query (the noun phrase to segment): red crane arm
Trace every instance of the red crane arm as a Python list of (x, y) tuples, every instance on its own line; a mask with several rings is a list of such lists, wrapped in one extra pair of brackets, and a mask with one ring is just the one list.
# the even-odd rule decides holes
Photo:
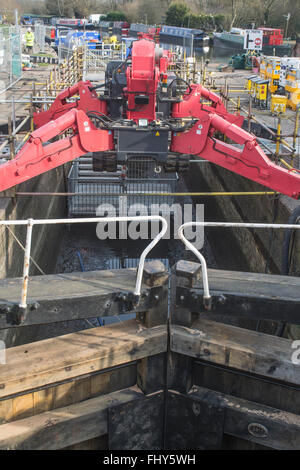
[[(258, 144), (256, 138), (242, 129), (243, 117), (228, 113), (219, 96), (200, 85), (191, 85), (181, 101), (172, 105), (172, 118), (178, 119), (191, 118), (197, 121), (192, 128), (184, 132), (172, 132), (170, 152), (188, 154), (201, 157), (265, 186), (294, 198), (298, 198), (300, 193), (300, 173), (287, 170), (277, 165), (268, 158)], [(94, 111), (95, 115), (107, 114), (106, 102), (100, 100), (89, 81), (79, 83), (60, 93), (48, 111), (35, 114), (34, 119), (38, 129), (32, 133), (28, 141), (14, 159), (0, 166), (0, 192), (87, 153), (114, 150), (113, 131), (96, 128), (86, 113)], [(127, 85), (123, 92), (127, 98), (127, 119), (137, 123), (142, 118), (152, 124), (156, 119), (156, 95), (160, 80), (165, 78), (168, 56), (160, 51), (153, 42), (143, 39), (133, 43), (132, 62), (126, 69)], [(236, 147), (215, 139), (216, 132), (222, 133), (242, 148)], [(67, 137), (53, 142), (53, 139), (66, 131), (73, 132)], [(68, 98), (78, 95), (80, 99), (74, 102), (68, 102)], [(165, 153), (169, 150), (166, 143)]]
[[(182, 101), (173, 105), (172, 112), (172, 117), (178, 118), (187, 117), (191, 117), (200, 118), (203, 114), (203, 112), (211, 113), (215, 113), (226, 119), (229, 123), (233, 123), (240, 127), (243, 125), (244, 117), (236, 114), (229, 113), (218, 95), (210, 91), (201, 85), (192, 84), (190, 93), (184, 95)], [(203, 102), (204, 98), (207, 102)]]
[[(242, 176), (294, 198), (298, 200), (300, 193), (300, 174), (294, 171), (287, 170), (277, 165), (268, 158), (258, 144), (255, 137), (237, 126), (229, 122), (216, 114), (203, 113), (201, 119), (188, 131), (183, 133), (173, 134), (171, 147), (171, 151), (178, 153), (191, 154), (205, 159)], [(244, 146), (241, 149), (229, 144), (223, 142), (214, 138), (214, 131), (220, 132), (239, 145)]]
[[(34, 131), (24, 146), (13, 160), (8, 161), (0, 166), (0, 192), (9, 188), (75, 159), (89, 152), (114, 150), (113, 134), (109, 131), (96, 128), (86, 114), (80, 110), (72, 109), (72, 110)], [(72, 131), (72, 135), (66, 137), (62, 139), (49, 143), (50, 140), (68, 130)]]
[[(95, 90), (93, 90), (92, 85), (90, 81), (81, 81), (76, 84), (59, 93), (49, 109), (45, 111), (40, 111), (33, 114), (33, 118), (35, 127), (38, 128), (48, 123), (52, 120), (57, 118), (74, 108), (80, 110), (87, 112), (92, 111), (107, 115), (107, 103), (99, 99)], [(67, 100), (77, 95), (79, 96), (79, 100), (68, 102)]]

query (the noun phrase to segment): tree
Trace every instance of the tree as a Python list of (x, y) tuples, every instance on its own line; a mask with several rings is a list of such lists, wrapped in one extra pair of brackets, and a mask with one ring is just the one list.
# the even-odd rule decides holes
[(277, 0), (267, 0), (269, 1), (262, 2), (263, 6), (263, 17), (264, 25), (268, 26), (270, 18), (270, 15), (272, 11), (272, 7), (273, 8), (276, 1)]
[(184, 18), (188, 15), (190, 11), (187, 5), (183, 3), (174, 3), (169, 7), (166, 13), (166, 24), (174, 26), (181, 26), (184, 22)]
[(126, 15), (122, 12), (118, 11), (113, 11), (108, 13), (105, 19), (107, 21), (113, 22), (116, 21), (127, 21)]
[(149, 25), (161, 24), (163, 14), (166, 12), (166, 5), (160, 0), (141, 0), (137, 11), (138, 13), (138, 20), (141, 22), (145, 23), (145, 22)]
[(72, 0), (45, 0), (45, 4), (47, 11), (50, 15), (54, 15), (62, 17), (73, 17), (74, 15), (73, 2)]

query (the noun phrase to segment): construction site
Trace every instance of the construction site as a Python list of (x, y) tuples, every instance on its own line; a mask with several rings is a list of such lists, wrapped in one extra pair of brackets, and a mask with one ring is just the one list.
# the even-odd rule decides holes
[(81, 44), (71, 50), (52, 50), (45, 42), (46, 27), (30, 60), (34, 65), (26, 67), (21, 43), (22, 27), (12, 27), (0, 34), (0, 214), (0, 450), (300, 450), (300, 321), (298, 313), (300, 302), (300, 210), (299, 69), (283, 76), (290, 88), (287, 96), (278, 93), (277, 77), (286, 62), (263, 55), (259, 71), (235, 70), (178, 48), (163, 50), (155, 38), (143, 33), (128, 46), (105, 43), (95, 51)]

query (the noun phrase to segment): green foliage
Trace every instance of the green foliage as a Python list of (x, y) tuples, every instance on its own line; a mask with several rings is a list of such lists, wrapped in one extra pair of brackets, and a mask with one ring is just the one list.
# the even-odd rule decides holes
[(48, 14), (56, 15), (62, 17), (71, 17), (82, 18), (87, 17), (94, 6), (93, 0), (85, 0), (84, 2), (81, 0), (45, 0), (45, 6)]
[(210, 30), (217, 29), (224, 26), (225, 16), (220, 14), (218, 15), (207, 15), (203, 14), (197, 15), (192, 13), (188, 13), (190, 14), (185, 15), (183, 22), (183, 26), (197, 29), (201, 29)]
[(122, 12), (118, 11), (113, 11), (108, 13), (105, 19), (105, 21), (115, 22), (116, 21), (127, 21), (126, 15)]
[[(265, 26), (285, 29), (287, 37), (293, 37), (300, 33), (300, 0), (172, 0), (115, 0), (57, 0), (8, 0), (0, 0), (1, 9), (6, 9), (9, 2), (10, 9), (18, 8), (20, 15), (26, 13), (46, 13), (64, 17), (86, 17), (92, 13), (104, 13), (109, 12), (109, 21), (122, 21), (128, 19), (132, 22), (148, 22), (148, 24), (159, 24), (164, 20), (166, 24), (178, 26), (188, 26), (206, 30), (223, 28), (227, 30), (232, 26), (251, 28), (253, 22), (256, 27)], [(287, 24), (286, 16), (289, 12), (291, 15)], [(122, 12), (118, 12), (117, 8), (121, 8)]]
[(188, 14), (190, 10), (189, 9), (186, 4), (180, 3), (173, 3), (168, 9), (166, 13), (166, 24), (168, 25), (177, 26), (181, 27), (184, 23), (185, 18)]
[(222, 14), (212, 15), (214, 14), (196, 14), (191, 11), (186, 4), (180, 3), (173, 3), (169, 8), (166, 13), (166, 21), (165, 21), (167, 25), (177, 26), (188, 27), (196, 29), (203, 29), (208, 30), (219, 29), (220, 27), (224, 27), (225, 21), (225, 16)]

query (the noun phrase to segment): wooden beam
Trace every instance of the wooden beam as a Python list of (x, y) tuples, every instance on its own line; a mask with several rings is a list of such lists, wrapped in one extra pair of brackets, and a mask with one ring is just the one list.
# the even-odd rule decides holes
[[(230, 317), (234, 316), (243, 319), (251, 320), (256, 319), (299, 324), (300, 320), (299, 312), (300, 304), (300, 278), (292, 277), (216, 270), (210, 269), (208, 273), (210, 290), (212, 297), (212, 306), (211, 313)], [(189, 262), (177, 262), (178, 281), (176, 297), (176, 306), (190, 310), (188, 311), (201, 313), (205, 311), (203, 307), (203, 287), (201, 277), (197, 268), (200, 264)]]
[(134, 319), (129, 321), (116, 324), (110, 326), (95, 328), (8, 349), (6, 357), (6, 365), (1, 365), (0, 388), (0, 398), (34, 389), (119, 365), (127, 363), (150, 356), (166, 352), (167, 348), (167, 326), (160, 326), (148, 329)]
[[(18, 307), (21, 293), (22, 279), (18, 278), (0, 280), (0, 329), (12, 328), (23, 326), (54, 323), (79, 319), (117, 315), (133, 311), (138, 312), (144, 312), (156, 305), (154, 297), (151, 293), (151, 287), (143, 283), (142, 294), (139, 305), (133, 308), (132, 301), (132, 294), (135, 286), (136, 274), (136, 269), (124, 269), (122, 270), (114, 270), (71, 273), (31, 277), (29, 281), (28, 298), (28, 308), (20, 323), (18, 319)], [(156, 284), (164, 280), (160, 270)]]
[(194, 386), (191, 393), (187, 395), (190, 399), (205, 403), (207, 407), (212, 406), (217, 406), (225, 409), (224, 433), (269, 447), (273, 449), (284, 450), (300, 450), (300, 416), (256, 403), (203, 388)]
[(137, 387), (133, 387), (91, 399), (62, 408), (47, 412), (0, 426), (0, 450), (51, 450), (60, 449), (107, 434), (108, 430), (107, 411), (109, 407), (127, 403), (136, 400), (142, 399), (144, 395)]
[[(298, 277), (253, 273), (212, 269), (208, 269), (208, 276), (211, 289), (217, 291), (227, 291), (232, 292), (234, 286), (234, 291), (241, 294), (246, 293), (250, 295), (260, 295), (267, 296), (284, 297), (298, 301), (300, 301), (300, 278)], [(176, 265), (176, 269), (180, 278), (179, 283), (182, 287), (202, 287), (201, 265), (197, 263), (186, 261), (179, 261)], [(184, 282), (186, 278), (190, 282)], [(278, 287), (280, 290), (280, 295), (278, 292)]]
[(300, 365), (292, 364), (292, 341), (287, 339), (280, 338), (208, 320), (201, 319), (194, 322), (191, 328), (175, 325), (171, 325), (171, 338), (170, 343), (171, 351), (188, 356), (200, 359), (213, 363), (240, 370), (249, 372), (274, 379), (288, 382), (294, 384), (300, 385)]

